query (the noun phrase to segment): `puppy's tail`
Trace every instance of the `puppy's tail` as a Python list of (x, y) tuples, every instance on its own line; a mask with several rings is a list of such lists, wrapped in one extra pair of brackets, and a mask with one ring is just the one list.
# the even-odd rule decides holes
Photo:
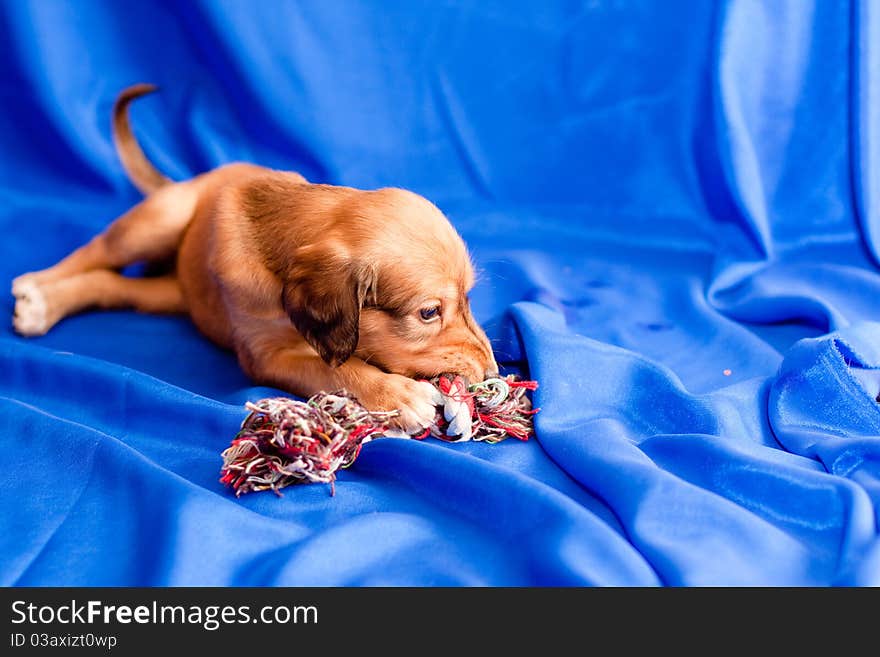
[(112, 124), (112, 133), (115, 146), (123, 166), (131, 181), (144, 195), (148, 195), (160, 187), (173, 182), (160, 172), (155, 167), (147, 158), (134, 136), (129, 125), (128, 106), (131, 101), (155, 91), (157, 87), (151, 84), (141, 83), (129, 87), (122, 91), (117, 98), (113, 107)]

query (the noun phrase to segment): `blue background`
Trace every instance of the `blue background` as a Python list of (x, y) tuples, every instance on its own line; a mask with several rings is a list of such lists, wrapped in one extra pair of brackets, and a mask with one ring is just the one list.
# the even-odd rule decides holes
[[(42, 339), (20, 339), (5, 321), (0, 336), (0, 583), (17, 585), (880, 585), (880, 407), (880, 316), (880, 7), (870, 0), (590, 1), (118, 1), (6, 0), (0, 3), (0, 282), (59, 260), (140, 199), (117, 162), (108, 127), (115, 94), (134, 82), (155, 82), (162, 92), (132, 106), (133, 126), (151, 159), (177, 180), (237, 159), (301, 172), (312, 181), (371, 188), (394, 185), (420, 192), (444, 210), (465, 238), (481, 273), (472, 301), (501, 362), (540, 381), (536, 439), (489, 445), (383, 439), (368, 444), (353, 467), (340, 474), (335, 498), (321, 484), (235, 498), (218, 481), (221, 453), (244, 418), (243, 402), (277, 392), (251, 385), (229, 354), (201, 337), (187, 318), (98, 311), (67, 319)], [(0, 309), (10, 319), (14, 300), (7, 293)]]

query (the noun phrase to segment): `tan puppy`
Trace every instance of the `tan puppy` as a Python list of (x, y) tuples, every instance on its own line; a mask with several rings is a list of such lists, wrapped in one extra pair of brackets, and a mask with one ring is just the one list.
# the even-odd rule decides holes
[[(20, 276), (12, 284), (16, 300), (14, 326), (22, 335), (41, 335), (66, 316), (90, 307), (132, 307), (142, 312), (188, 312), (200, 331), (219, 344), (234, 350), (243, 369), (258, 383), (275, 386), (301, 396), (345, 387), (371, 410), (401, 410), (397, 425), (410, 431), (429, 425), (434, 415), (434, 387), (413, 379), (454, 371), (476, 381), (498, 372), (490, 344), (471, 314), (467, 294), (475, 279), (465, 244), (443, 214), (423, 197), (400, 189), (361, 190), (308, 183), (301, 175), (240, 163), (224, 166), (184, 182), (171, 183), (146, 158), (129, 130), (127, 107), (132, 100), (155, 90), (151, 85), (137, 85), (122, 92), (114, 108), (114, 138), (122, 163), (132, 180), (147, 197), (91, 241), (49, 269)], [(176, 256), (175, 272), (152, 278), (126, 278), (115, 271), (134, 262), (159, 260)]]

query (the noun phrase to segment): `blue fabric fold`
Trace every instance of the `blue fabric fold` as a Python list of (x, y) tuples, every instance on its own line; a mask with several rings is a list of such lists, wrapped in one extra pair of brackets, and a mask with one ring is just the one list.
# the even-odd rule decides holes
[[(723, 0), (702, 3), (550, 2), (364, 3), (195, 1), (49, 3), (25, 0), (0, 4), (0, 231), (0, 284), (58, 261), (139, 200), (111, 146), (109, 115), (116, 93), (133, 82), (156, 82), (161, 92), (132, 105), (132, 124), (147, 154), (166, 173), (178, 181), (234, 159), (299, 171), (312, 181), (369, 188), (392, 185), (412, 189), (438, 203), (468, 243), (479, 275), (470, 300), (503, 368), (539, 380), (535, 438), (494, 444), (382, 439), (367, 444), (352, 467), (340, 473), (333, 498), (322, 484), (236, 497), (218, 481), (221, 454), (245, 417), (244, 402), (284, 392), (252, 384), (230, 354), (205, 340), (186, 317), (147, 316), (120, 310), (71, 316), (42, 338), (22, 339), (7, 322), (0, 329), (0, 568), (2, 585), (435, 586), (880, 586), (880, 271), (880, 164), (880, 12), (872, 0)], [(0, 295), (0, 312), (11, 318), (14, 302)]]

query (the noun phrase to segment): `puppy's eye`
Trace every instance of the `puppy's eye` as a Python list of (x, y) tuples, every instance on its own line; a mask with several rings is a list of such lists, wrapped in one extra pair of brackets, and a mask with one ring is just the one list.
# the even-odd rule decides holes
[(422, 308), (419, 312), (421, 319), (425, 322), (431, 322), (439, 319), (440, 315), (440, 305)]

